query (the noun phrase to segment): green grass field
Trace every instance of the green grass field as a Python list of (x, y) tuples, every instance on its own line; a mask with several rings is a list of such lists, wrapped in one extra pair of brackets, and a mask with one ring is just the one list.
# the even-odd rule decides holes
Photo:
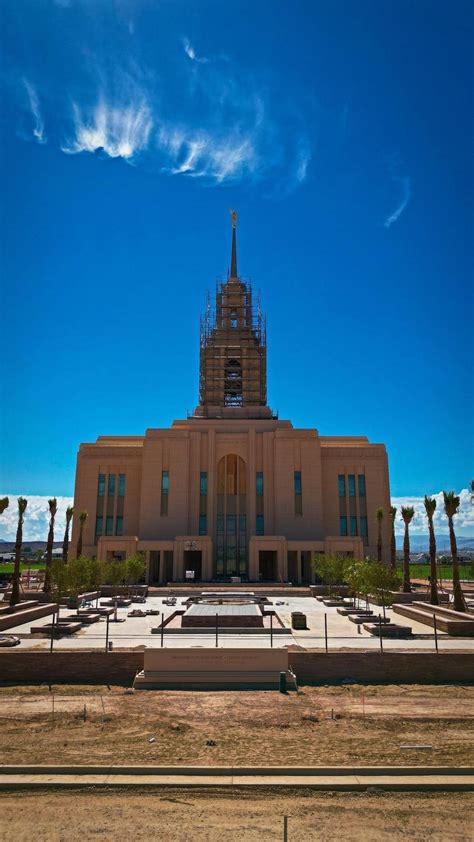
[[(30, 566), (28, 563), (21, 563), (21, 573), (27, 573), (29, 568), (31, 572), (45, 569), (45, 564), (41, 562), (32, 562)], [(0, 573), (13, 573), (14, 568), (14, 564), (0, 563)]]
[[(411, 578), (427, 578), (430, 574), (430, 564), (410, 564), (410, 574)], [(463, 565), (460, 565), (460, 577), (462, 580), (469, 579), (474, 579), (474, 572), (473, 565), (467, 564)], [(438, 574), (442, 579), (451, 580), (452, 578), (452, 565), (442, 565), (437, 567)], [(398, 564), (398, 572), (402, 573), (402, 565)]]

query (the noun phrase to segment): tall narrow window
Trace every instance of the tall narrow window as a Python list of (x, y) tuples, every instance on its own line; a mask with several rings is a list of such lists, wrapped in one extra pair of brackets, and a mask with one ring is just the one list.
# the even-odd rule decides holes
[(115, 532), (116, 536), (122, 536), (123, 534), (123, 516), (119, 515), (118, 515), (116, 519), (116, 528)]
[(347, 517), (345, 516), (341, 516), (340, 519), (340, 535), (343, 536), (347, 536)]
[(105, 493), (105, 483), (106, 479), (105, 474), (99, 474), (98, 479), (98, 495), (99, 497), (103, 497)]
[(353, 536), (357, 536), (357, 520), (356, 516), (350, 516), (350, 535)]
[(247, 469), (244, 460), (235, 454), (228, 454), (220, 459), (217, 466), (217, 502), (216, 571), (217, 579), (226, 576), (247, 574), (247, 545), (246, 522), (247, 496)]
[(118, 496), (120, 497), (124, 497), (125, 495), (125, 479), (126, 475), (124, 474), (119, 474), (118, 492)]
[(366, 496), (365, 474), (359, 474), (358, 477), (358, 494), (360, 498)]
[(161, 488), (161, 507), (160, 514), (163, 516), (168, 514), (169, 483), (169, 471), (162, 471)]
[(355, 475), (354, 475), (349, 474), (348, 477), (349, 497), (354, 497), (355, 495)]
[(97, 516), (96, 519), (95, 533), (97, 537), (98, 536), (101, 535), (103, 531), (103, 516)]
[(207, 499), (208, 481), (207, 472), (200, 472), (200, 489), (199, 512), (199, 535), (207, 535)]
[(116, 475), (114, 474), (109, 474), (108, 479), (108, 497), (114, 497), (115, 495)]
[(236, 329), (238, 325), (238, 319), (236, 311), (232, 311), (230, 315), (230, 325), (232, 329)]
[(302, 515), (302, 486), (301, 471), (294, 471), (294, 491), (295, 515)]
[(365, 516), (361, 516), (360, 519), (360, 534), (363, 538), (367, 538), (368, 536), (368, 528), (367, 517)]
[(344, 474), (340, 474), (339, 476), (338, 474), (338, 491), (339, 497), (345, 497), (346, 495), (346, 489), (345, 476)]
[(113, 516), (107, 516), (106, 519), (106, 536), (112, 536), (113, 534)]
[(256, 535), (264, 535), (264, 477), (263, 472), (256, 472)]

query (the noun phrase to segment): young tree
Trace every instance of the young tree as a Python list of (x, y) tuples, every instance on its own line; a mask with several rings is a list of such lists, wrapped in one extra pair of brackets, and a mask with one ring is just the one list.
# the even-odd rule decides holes
[(410, 550), (409, 529), (409, 525), (414, 515), (414, 507), (401, 507), (401, 514), (405, 527), (403, 549), (404, 554), (402, 591), (405, 593), (411, 593), (410, 568)]
[(0, 514), (1, 514), (8, 508), (9, 504), (9, 500), (8, 496), (4, 496), (6, 497), (0, 498)]
[(56, 619), (59, 619), (60, 603), (63, 597), (68, 593), (69, 585), (69, 572), (68, 568), (64, 563), (63, 559), (53, 558), (51, 568), (51, 591), (50, 589), (51, 596), (57, 606), (57, 612)]
[(80, 557), (70, 560), (67, 566), (67, 578), (70, 601), (70, 607), (77, 607), (78, 595), (88, 588), (89, 568), (90, 559), (81, 555)]
[(383, 507), (379, 507), (376, 511), (376, 517), (378, 529), (377, 538), (377, 558), (378, 562), (382, 562), (382, 528), (384, 513)]
[(344, 581), (347, 583), (354, 598), (360, 593), (365, 593), (364, 588), (366, 561), (359, 559), (350, 558), (344, 560), (343, 575)]
[(27, 499), (23, 497), (18, 497), (18, 521), (15, 546), (15, 558), (12, 588), (10, 599), (10, 606), (16, 605), (20, 600), (20, 576), (21, 554), (23, 530), (24, 514), (27, 507)]
[(137, 585), (144, 576), (146, 568), (144, 557), (142, 553), (137, 552), (129, 556), (126, 560), (126, 577), (129, 585)]
[(393, 602), (392, 593), (398, 589), (400, 582), (400, 578), (398, 574), (383, 563), (374, 561), (368, 563), (365, 573), (367, 581), (368, 592), (376, 596), (378, 603), (382, 605), (385, 618), (385, 608)]
[(391, 535), (390, 558), (390, 563), (391, 569), (395, 571), (396, 567), (396, 548), (395, 525), (395, 520), (397, 512), (397, 508), (392, 505), (390, 509), (391, 517)]
[(105, 563), (105, 575), (107, 583), (111, 585), (112, 589), (112, 598), (116, 597), (116, 592), (119, 586), (123, 584), (127, 577), (127, 566), (125, 560), (118, 558), (112, 558)]
[(45, 578), (43, 590), (45, 593), (49, 593), (51, 589), (51, 574), (52, 556), (54, 541), (54, 526), (57, 509), (57, 498), (48, 499), (48, 504), (50, 516), (49, 526), (46, 550), (46, 557)]
[(69, 506), (66, 510), (66, 520), (64, 536), (63, 543), (63, 560), (66, 565), (68, 561), (69, 539), (69, 534), (70, 524), (73, 516), (74, 510), (73, 506)]
[(83, 532), (84, 528), (88, 515), (87, 511), (81, 511), (79, 515), (79, 534), (76, 549), (76, 558), (80, 558), (82, 554), (83, 538)]
[(336, 554), (315, 554), (312, 561), (312, 566), (317, 576), (321, 578), (324, 584), (328, 586), (328, 594), (331, 595), (334, 591), (334, 586), (344, 582), (344, 558)]
[(453, 522), (453, 518), (458, 512), (460, 501), (460, 497), (453, 492), (443, 492), (445, 513), (448, 519), (452, 564), (453, 588), (454, 610), (462, 612), (467, 612), (467, 608), (460, 580), (459, 561), (457, 553), (457, 545)]
[(435, 605), (439, 605), (437, 582), (436, 551), (436, 543), (433, 520), (437, 503), (436, 499), (425, 495), (424, 500), (424, 506), (428, 520), (429, 536), (430, 573), (430, 604)]

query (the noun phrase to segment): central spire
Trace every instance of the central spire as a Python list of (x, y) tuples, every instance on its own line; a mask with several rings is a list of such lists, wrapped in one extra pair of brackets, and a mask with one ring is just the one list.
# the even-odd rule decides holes
[(237, 272), (237, 261), (236, 238), (237, 212), (232, 208), (230, 212), (232, 223), (232, 244), (231, 259), (230, 278), (233, 279), (238, 277)]

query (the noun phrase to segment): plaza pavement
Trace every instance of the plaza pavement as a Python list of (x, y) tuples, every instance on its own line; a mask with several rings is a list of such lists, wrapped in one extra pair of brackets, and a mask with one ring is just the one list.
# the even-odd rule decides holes
[[(329, 608), (311, 597), (274, 597), (270, 601), (287, 629), (287, 634), (273, 635), (273, 647), (284, 647), (296, 644), (305, 648), (324, 648), (324, 615), (327, 614), (328, 632), (328, 647), (330, 651), (353, 649), (360, 650), (380, 649), (379, 637), (374, 637), (345, 617), (338, 614), (336, 608)], [(178, 608), (183, 608), (184, 597), (178, 597), (176, 607), (163, 605), (163, 597), (148, 597), (146, 604), (133, 603), (129, 608), (119, 608), (117, 612), (119, 619), (127, 618), (121, 623), (109, 622), (109, 639), (115, 648), (160, 647), (160, 634), (151, 634), (151, 629), (160, 625), (163, 611), (166, 619)], [(397, 640), (383, 639), (384, 650), (407, 651), (434, 651), (435, 646), (433, 630), (428, 626), (412, 621), (387, 609), (387, 615), (402, 625), (410, 625), (415, 638)], [(54, 641), (54, 649), (105, 649), (106, 621), (102, 620), (83, 628), (73, 636), (65, 636)], [(163, 645), (167, 648), (215, 647), (215, 635), (212, 631), (193, 634), (165, 633)], [(243, 647), (262, 648), (270, 645), (270, 634), (222, 632), (219, 636), (219, 647), (230, 648)], [(25, 623), (5, 632), (20, 637), (22, 643), (16, 649), (45, 650), (50, 647), (50, 639), (30, 635), (31, 624)], [(439, 631), (438, 637), (439, 651), (474, 651), (474, 638), (453, 638)], [(292, 611), (301, 611), (306, 614), (308, 631), (295, 631), (290, 628)], [(159, 616), (128, 618), (127, 613), (134, 608), (157, 608), (160, 612)], [(47, 622), (48, 618), (34, 621), (33, 625), (37, 626)], [(63, 617), (74, 612), (62, 607), (61, 613)], [(376, 614), (383, 610), (378, 606), (371, 606)]]

